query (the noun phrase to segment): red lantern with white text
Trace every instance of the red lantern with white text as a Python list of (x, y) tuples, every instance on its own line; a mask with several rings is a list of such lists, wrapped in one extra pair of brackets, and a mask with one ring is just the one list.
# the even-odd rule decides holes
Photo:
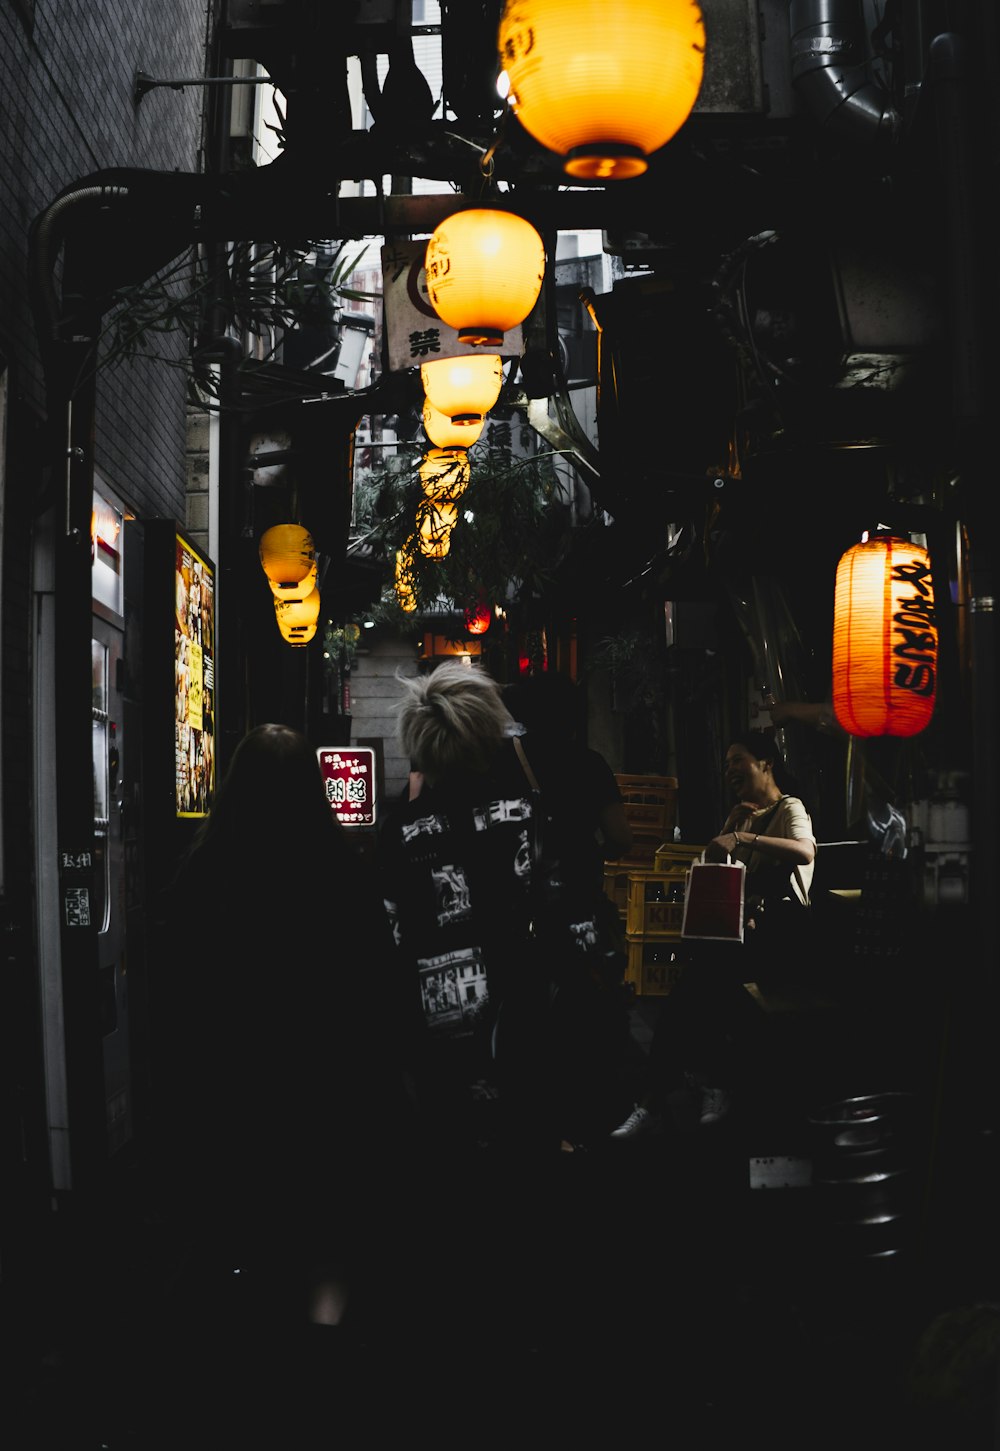
[(926, 548), (907, 539), (879, 531), (848, 550), (840, 560), (836, 576), (832, 667), (834, 712), (841, 727), (853, 736), (912, 736), (926, 728), (932, 717), (936, 700), (938, 641), (931, 563)]

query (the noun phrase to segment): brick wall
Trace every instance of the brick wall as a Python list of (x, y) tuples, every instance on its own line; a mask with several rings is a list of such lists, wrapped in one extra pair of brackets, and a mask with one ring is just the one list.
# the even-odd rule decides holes
[[(0, 4), (0, 132), (6, 141), (0, 161), (0, 340), (12, 364), (18, 400), (41, 416), (45, 410), (44, 386), (28, 292), (28, 227), (65, 187), (99, 170), (116, 167), (192, 172), (199, 167), (201, 88), (153, 91), (136, 107), (133, 102), (134, 75), (138, 68), (158, 76), (202, 74), (206, 8), (204, 0), (136, 0), (132, 3), (92, 0), (39, 0), (33, 5)], [(95, 451), (98, 470), (107, 483), (139, 512), (174, 516), (184, 508), (185, 383), (177, 364), (187, 347), (183, 337), (155, 337), (150, 344), (163, 363), (144, 359), (103, 373), (99, 383)]]

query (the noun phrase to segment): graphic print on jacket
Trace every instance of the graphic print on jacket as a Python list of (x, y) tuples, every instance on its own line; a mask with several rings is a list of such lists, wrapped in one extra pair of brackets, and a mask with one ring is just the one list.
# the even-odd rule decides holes
[(399, 821), (398, 898), (384, 903), (398, 944), (409, 953), (417, 969), (422, 1011), (427, 1026), (436, 1034), (461, 1037), (472, 1033), (489, 1009), (487, 965), (505, 964), (511, 957), (510, 933), (514, 925), (509, 909), (511, 885), (526, 895), (530, 863), (528, 829), (532, 803), (522, 796), (499, 795), (470, 805), (468, 815), (452, 810), (416, 810), (412, 818)]

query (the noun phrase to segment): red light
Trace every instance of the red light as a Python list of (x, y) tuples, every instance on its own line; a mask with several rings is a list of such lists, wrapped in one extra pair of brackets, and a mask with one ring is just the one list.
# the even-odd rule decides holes
[(489, 628), (492, 618), (492, 610), (487, 604), (481, 604), (472, 609), (466, 610), (464, 616), (466, 631), (472, 635), (480, 635), (485, 633)]

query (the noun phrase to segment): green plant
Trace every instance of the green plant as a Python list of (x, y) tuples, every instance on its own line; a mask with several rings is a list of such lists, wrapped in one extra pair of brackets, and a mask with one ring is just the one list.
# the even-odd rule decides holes
[(370, 300), (375, 296), (346, 285), (366, 251), (348, 253), (345, 242), (238, 242), (229, 247), (220, 263), (211, 261), (200, 248), (191, 247), (165, 268), (140, 284), (119, 288), (113, 295), (100, 341), (102, 366), (116, 366), (142, 356), (153, 356), (169, 365), (193, 369), (198, 385), (210, 397), (216, 391), (211, 371), (198, 365), (197, 353), (191, 358), (149, 351), (152, 341), (162, 335), (179, 332), (193, 340), (209, 331), (230, 330), (246, 335), (266, 338), (298, 326), (335, 322), (339, 303), (344, 300)]
[(471, 455), (471, 480), (458, 501), (458, 520), (450, 535), (448, 553), (441, 559), (432, 559), (420, 552), (415, 535), (417, 512), (423, 497), (419, 475), (420, 455), (415, 452), (401, 471), (382, 470), (367, 480), (356, 496), (356, 522), (373, 554), (385, 561), (387, 583), (379, 609), (380, 618), (405, 626), (406, 612), (401, 609), (394, 590), (395, 560), (400, 552), (408, 561), (408, 575), (417, 613), (446, 605), (459, 610), (472, 609), (483, 599), (494, 604), (541, 595), (549, 584), (567, 523), (553, 454), (517, 459), (506, 448), (486, 448)]

